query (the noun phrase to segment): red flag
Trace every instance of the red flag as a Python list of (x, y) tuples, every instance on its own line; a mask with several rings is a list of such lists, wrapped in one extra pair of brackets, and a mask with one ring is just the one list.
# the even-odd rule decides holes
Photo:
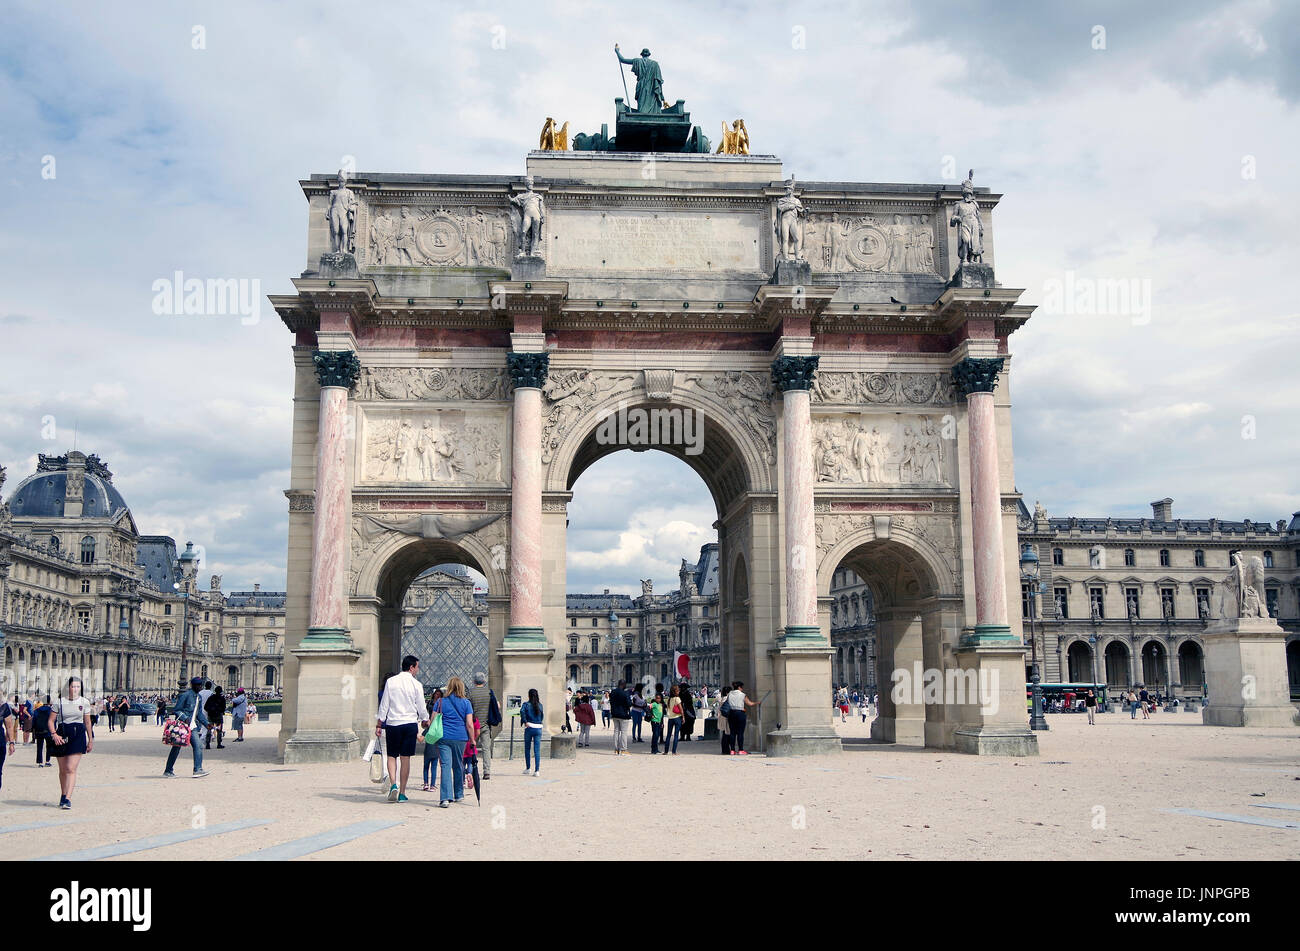
[(689, 664), (690, 660), (689, 655), (683, 652), (674, 651), (674, 669), (679, 680), (680, 679), (685, 680), (690, 678)]

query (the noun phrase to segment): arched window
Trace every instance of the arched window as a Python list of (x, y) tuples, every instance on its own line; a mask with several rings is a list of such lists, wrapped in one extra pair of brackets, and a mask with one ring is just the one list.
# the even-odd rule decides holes
[(49, 546), (52, 551), (56, 552), (60, 551), (60, 538), (56, 535), (51, 535), (49, 541)]
[(568, 669), (568, 674), (569, 680), (575, 683), (577, 682), (580, 676), (580, 667), (577, 665), (570, 665)]
[(93, 564), (95, 560), (95, 548), (96, 546), (94, 537), (90, 535), (85, 535), (81, 541), (81, 563), (86, 564)]
[(600, 665), (596, 664), (591, 666), (590, 671), (590, 680), (593, 685), (599, 685), (601, 682), (601, 670)]

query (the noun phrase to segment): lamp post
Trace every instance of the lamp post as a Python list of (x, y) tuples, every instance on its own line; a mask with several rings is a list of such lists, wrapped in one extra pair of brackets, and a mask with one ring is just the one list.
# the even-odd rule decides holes
[(1089, 638), (1091, 667), (1092, 675), (1092, 684), (1095, 689), (1097, 684), (1096, 671), (1097, 673), (1096, 662), (1096, 648), (1098, 641), (1096, 634), (1092, 633)]
[(1028, 586), (1031, 657), (1031, 685), (1032, 704), (1030, 720), (1030, 730), (1043, 731), (1050, 729), (1043, 715), (1041, 681), (1037, 657), (1037, 643), (1034, 624), (1040, 572), (1039, 560), (1032, 547), (1026, 543), (1020, 556), (1021, 580)]
[(615, 674), (616, 652), (621, 645), (622, 639), (617, 627), (619, 617), (612, 608), (608, 617), (610, 625), (610, 633), (608, 637), (611, 654), (610, 677), (611, 690), (615, 687), (618, 679)]
[(179, 569), (176, 574), (178, 580), (173, 583), (173, 589), (182, 594), (183, 598), (183, 616), (181, 636), (181, 649), (179, 686), (183, 691), (187, 685), (187, 668), (188, 628), (188, 587), (182, 591), (182, 586), (179, 580), (182, 576)]

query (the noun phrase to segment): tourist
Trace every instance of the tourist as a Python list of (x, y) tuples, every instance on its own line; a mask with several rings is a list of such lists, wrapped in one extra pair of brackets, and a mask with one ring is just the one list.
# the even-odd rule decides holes
[(614, 746), (616, 755), (622, 755), (628, 752), (628, 741), (631, 719), (631, 697), (625, 689), (626, 685), (625, 681), (619, 680), (615, 689), (609, 695), (610, 714), (613, 722), (614, 734)]
[(32, 706), (29, 700), (20, 700), (16, 694), (13, 705), (16, 709), (18, 716), (18, 726), (23, 734), (23, 746), (32, 742), (32, 731), (33, 727)]
[(574, 700), (574, 694), (571, 687), (565, 689), (565, 721), (561, 732), (573, 732), (570, 719), (570, 714)]
[(82, 695), (83, 684), (79, 677), (73, 676), (68, 681), (47, 721), (47, 727), (54, 745), (54, 754), (59, 760), (58, 768), (61, 792), (60, 807), (66, 810), (71, 809), (71, 795), (75, 788), (77, 771), (82, 755), (93, 751), (90, 716), (91, 702)]
[(1137, 707), (1138, 702), (1136, 693), (1131, 688), (1127, 693), (1125, 699), (1130, 711), (1130, 719), (1136, 719)]
[(682, 715), (682, 706), (679, 685), (674, 685), (671, 689), (667, 701), (665, 718), (666, 722), (664, 734), (664, 752), (677, 755), (677, 744), (680, 734)]
[(215, 732), (218, 743), (218, 749), (224, 749), (224, 719), (226, 708), (226, 700), (223, 694), (223, 689), (219, 684), (205, 705), (205, 711), (212, 726), (211, 731), (205, 736), (205, 749), (210, 749), (212, 733)]
[(683, 682), (680, 686), (679, 698), (681, 701), (682, 711), (681, 742), (691, 742), (695, 720), (695, 702), (689, 683)]
[(232, 728), (238, 734), (234, 742), (244, 742), (245, 721), (248, 713), (248, 699), (244, 689), (240, 686), (237, 690), (232, 706)]
[(729, 730), (732, 741), (731, 755), (748, 755), (744, 748), (744, 736), (747, 723), (747, 717), (746, 708), (758, 706), (756, 702), (752, 701), (743, 693), (743, 681), (735, 681), (732, 685), (732, 690), (728, 693), (726, 703), (729, 722)]
[(1092, 689), (1089, 689), (1085, 699), (1085, 706), (1089, 725), (1095, 725), (1095, 713), (1097, 705), (1097, 699)]
[(604, 692), (602, 698), (601, 704), (602, 722), (603, 726), (608, 729), (611, 723), (611, 711), (610, 696), (609, 692)]
[(715, 706), (714, 712), (718, 725), (722, 756), (731, 753), (731, 743), (729, 721), (728, 717), (722, 711), (726, 701), (726, 696), (720, 690)]
[(641, 692), (643, 687), (638, 684), (633, 687), (631, 698), (631, 743), (638, 743), (643, 742), (642, 736), (642, 725), (646, 712), (646, 704)]
[(477, 743), (477, 754), (482, 763), (482, 779), (486, 780), (490, 778), (491, 760), (493, 753), (493, 741), (500, 728), (502, 721), (499, 705), (494, 693), (486, 684), (486, 673), (476, 672), (474, 676), (474, 686), (468, 690), (468, 697), (473, 707), (475, 717), (479, 724), (485, 726), (480, 732)]
[(376, 737), (383, 735), (386, 749), (388, 772), (392, 783), (387, 795), (387, 802), (408, 802), (405, 792), (410, 773), (410, 758), (413, 754), (421, 727), (427, 727), (430, 716), (425, 704), (423, 687), (415, 676), (419, 671), (419, 659), (413, 655), (407, 655), (402, 659), (401, 672), (386, 681), (377, 713)]
[(573, 711), (575, 719), (579, 728), (576, 746), (581, 747), (590, 747), (590, 731), (595, 722), (595, 713), (588, 695), (584, 692), (578, 694)]
[(92, 708), (93, 725), (98, 725), (100, 714), (106, 714), (110, 734), (116, 731), (116, 723), (115, 702), (113, 697), (109, 696), (108, 698), (95, 701)]
[(166, 703), (164, 699), (160, 697), (157, 701), (156, 708), (156, 725), (162, 725), (164, 721), (166, 713)]
[(121, 697), (116, 710), (117, 715), (120, 717), (120, 728), (122, 733), (126, 732), (127, 723), (130, 711), (130, 702), (125, 695)]
[(445, 696), (439, 701), (439, 709), (442, 714), (443, 737), (438, 741), (441, 777), (440, 788), (440, 807), (447, 808), (454, 802), (462, 802), (464, 798), (464, 757), (466, 745), (475, 739), (473, 723), (473, 708), (466, 696), (466, 689), (462, 679), (454, 676), (449, 679)]
[(46, 696), (42, 703), (34, 712), (32, 718), (33, 733), (36, 749), (36, 763), (38, 767), (50, 767), (50, 763), (52, 742), (48, 730), (49, 717), (53, 711), (50, 697)]
[(850, 711), (849, 697), (847, 687), (842, 685), (839, 694), (839, 708), (841, 716), (841, 723), (847, 722), (847, 717)]
[[(437, 777), (439, 761), (438, 743), (430, 743), (425, 738), (422, 742), (423, 750), (422, 791), (431, 791), (437, 783)], [(430, 709), (436, 711), (440, 706), (439, 702), (443, 696), (443, 691), (439, 688), (435, 688), (429, 703)]]
[(13, 754), (16, 748), (17, 720), (14, 709), (0, 697), (0, 788), (2, 788), (3, 774), (3, 769), (6, 757)]
[(1144, 686), (1139, 693), (1139, 700), (1144, 720), (1150, 718), (1149, 709), (1150, 693)]
[(521, 706), (521, 724), (524, 730), (524, 748), (525, 764), (524, 775), (531, 771), (533, 776), (538, 776), (540, 771), (540, 740), (544, 725), (543, 710), (536, 688), (529, 688), (528, 701)]
[(857, 708), (863, 723), (867, 721), (869, 710), (868, 702), (865, 695), (859, 697), (857, 701)]
[[(203, 688), (199, 694), (199, 701), (201, 709), (206, 713), (208, 699), (213, 695), (214, 691), (213, 683), (209, 680), (205, 679)], [(205, 749), (211, 727), (211, 721), (209, 720), (208, 725), (203, 728), (201, 739), (205, 743)]]
[[(195, 677), (190, 680), (190, 689), (184, 691), (178, 696), (172, 712), (178, 721), (189, 724), (190, 728), (189, 744), (192, 750), (193, 760), (193, 778), (199, 778), (209, 774), (203, 768), (203, 750), (200, 731), (207, 721), (199, 699), (203, 683), (202, 678)], [(173, 768), (182, 747), (174, 746), (170, 749), (163, 777), (174, 778)]]
[(659, 747), (663, 737), (664, 699), (661, 692), (656, 692), (649, 706), (649, 714), (652, 729), (651, 754), (655, 756), (659, 751)]

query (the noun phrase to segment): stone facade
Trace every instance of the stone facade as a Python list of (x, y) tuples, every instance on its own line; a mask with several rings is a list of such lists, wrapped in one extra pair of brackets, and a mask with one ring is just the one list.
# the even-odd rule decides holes
[[(566, 683), (607, 689), (616, 680), (647, 684), (677, 682), (672, 665), (675, 652), (680, 651), (690, 656), (691, 683), (713, 687), (721, 684), (720, 627), (720, 595), (718, 585), (718, 544), (703, 545), (697, 563), (682, 562), (677, 590), (656, 596), (651, 583), (643, 580), (641, 597), (613, 594), (569, 594), (566, 599)], [(611, 656), (610, 633), (617, 631), (619, 640)]]
[(850, 569), (836, 570), (830, 590), (831, 641), (835, 651), (832, 681), (837, 685), (847, 685), (875, 692), (879, 687), (876, 677), (875, 660), (875, 616), (870, 587)]
[[(1242, 520), (1174, 518), (1172, 499), (1153, 501), (1151, 518), (1050, 517), (1040, 506), (1032, 514), (1022, 503), (1018, 521), (1019, 543), (1032, 546), (1039, 559), (1043, 595), (1036, 600), (1033, 628), (1037, 634), (1040, 669), (1043, 682), (1102, 682), (1115, 689), (1139, 683), (1184, 697), (1202, 697), (1205, 684), (1206, 626), (1214, 617), (1233, 551), (1260, 556), (1266, 570), (1265, 595), (1267, 611), (1287, 633), (1287, 655), (1291, 693), (1300, 698), (1300, 513), (1272, 524)], [(1022, 584), (1021, 613), (1028, 636), (1031, 602), (1027, 586)]]
[(41, 456), (38, 471), (22, 481), (0, 509), (0, 679), (7, 692), (28, 690), (40, 693), (75, 672), (92, 690), (139, 693), (174, 692), (181, 677), (202, 676), (227, 686), (274, 692), (280, 689), (285, 636), (283, 592), (222, 592), (220, 576), (212, 575), (207, 590), (200, 589), (199, 558), (190, 544), (180, 553), (171, 537), (141, 535), (106, 466), (96, 456), (73, 452), (57, 457)]

